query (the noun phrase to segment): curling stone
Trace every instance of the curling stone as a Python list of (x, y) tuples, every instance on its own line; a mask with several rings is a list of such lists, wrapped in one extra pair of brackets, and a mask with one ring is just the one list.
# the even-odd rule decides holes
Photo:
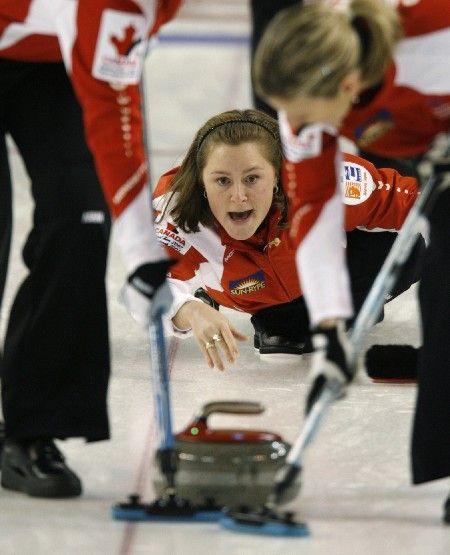
[[(177, 455), (177, 472), (175, 478), (177, 495), (199, 505), (209, 499), (220, 506), (235, 507), (263, 504), (272, 489), (276, 472), (283, 464), (291, 446), (278, 434), (267, 431), (247, 429), (211, 429), (208, 425), (208, 417), (214, 413), (243, 414), (260, 414), (265, 411), (262, 405), (254, 402), (230, 401), (216, 401), (205, 404), (201, 411), (185, 429), (175, 435), (175, 448)], [(165, 486), (164, 478), (159, 471), (159, 465), (155, 464), (153, 482), (156, 493), (161, 496)], [(286, 491), (283, 501), (288, 502), (297, 496), (300, 486), (299, 480)]]

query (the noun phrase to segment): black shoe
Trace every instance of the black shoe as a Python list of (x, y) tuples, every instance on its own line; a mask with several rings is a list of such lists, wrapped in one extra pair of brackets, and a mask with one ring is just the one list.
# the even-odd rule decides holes
[(206, 304), (207, 304), (216, 310), (219, 311), (220, 306), (214, 299), (210, 297), (206, 291), (202, 288), (198, 288), (195, 292), (194, 295), (195, 297), (200, 299)]
[(261, 360), (269, 362), (278, 362), (282, 363), (297, 362), (300, 355), (312, 352), (312, 348), (309, 340), (305, 340), (304, 342), (297, 342), (283, 336), (275, 335), (269, 335), (264, 332), (257, 332), (254, 336), (254, 347), (259, 353)]
[(40, 439), (24, 441), (14, 441), (7, 438), (4, 443), (2, 458), (2, 465), (1, 484), (4, 488), (23, 492), (33, 497), (58, 498), (79, 496), (82, 490), (81, 483), (78, 477), (66, 464), (63, 456), (51, 439)]
[(450, 495), (449, 495), (444, 505), (444, 512), (443, 519), (444, 523), (449, 524), (450, 524)]

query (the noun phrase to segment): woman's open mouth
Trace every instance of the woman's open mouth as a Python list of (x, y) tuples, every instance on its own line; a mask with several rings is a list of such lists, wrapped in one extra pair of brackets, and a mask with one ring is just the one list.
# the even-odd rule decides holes
[(248, 210), (246, 211), (232, 212), (228, 212), (230, 219), (237, 223), (245, 223), (250, 217), (253, 212), (253, 210)]

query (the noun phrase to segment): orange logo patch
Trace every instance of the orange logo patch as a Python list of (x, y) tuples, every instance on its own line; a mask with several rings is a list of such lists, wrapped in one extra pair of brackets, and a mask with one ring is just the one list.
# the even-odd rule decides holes
[(361, 184), (360, 184), (356, 182), (350, 182), (346, 182), (345, 196), (348, 198), (359, 199), (361, 198)]

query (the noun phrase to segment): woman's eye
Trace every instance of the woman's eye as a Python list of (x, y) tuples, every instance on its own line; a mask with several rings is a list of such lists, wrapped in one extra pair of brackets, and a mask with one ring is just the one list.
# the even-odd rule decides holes
[(258, 179), (258, 176), (256, 175), (250, 175), (245, 178), (245, 179), (247, 183), (252, 184), (256, 183)]
[(228, 177), (222, 176), (223, 177), (218, 177), (216, 181), (219, 185), (223, 186), (228, 185), (230, 181)]

